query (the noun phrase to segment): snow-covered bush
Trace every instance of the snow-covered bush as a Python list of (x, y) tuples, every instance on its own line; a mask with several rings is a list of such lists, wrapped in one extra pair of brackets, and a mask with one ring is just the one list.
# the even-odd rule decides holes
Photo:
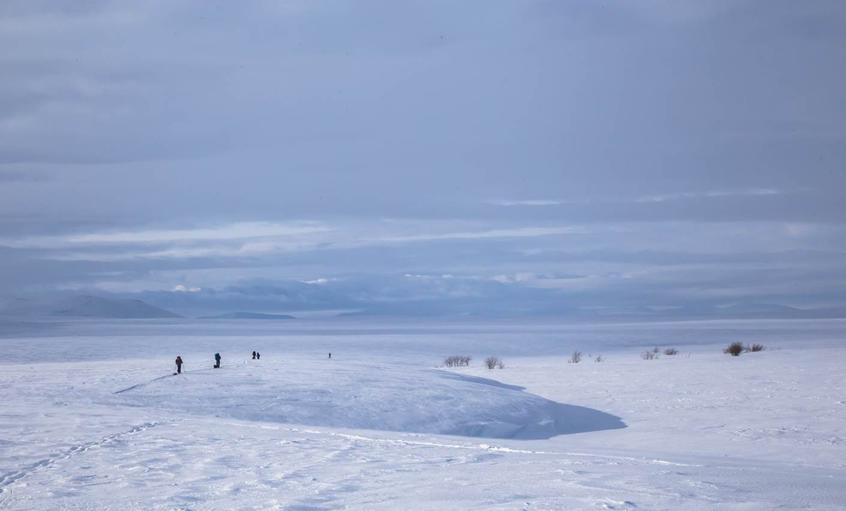
[(668, 356), (672, 356), (678, 354), (678, 350), (674, 348), (667, 348), (664, 350), (664, 354)]
[(600, 355), (598, 355), (595, 359), (594, 361), (598, 363), (603, 361), (604, 360), (602, 356)]
[(746, 348), (746, 351), (755, 352), (759, 352), (764, 350), (765, 349), (764, 345), (755, 343), (750, 346)]
[(457, 367), (468, 366), (471, 360), (471, 356), (454, 356), (456, 355), (447, 357), (444, 361), (444, 365), (447, 367)]
[(728, 347), (724, 349), (724, 353), (730, 354), (733, 356), (739, 356), (744, 350), (744, 345), (740, 342), (732, 342)]
[(485, 366), (489, 369), (493, 369), (497, 368), (501, 369), (504, 368), (504, 364), (499, 358), (492, 356), (485, 359)]
[(574, 351), (568, 361), (570, 363), (576, 364), (580, 362), (582, 358), (582, 353), (579, 351)]

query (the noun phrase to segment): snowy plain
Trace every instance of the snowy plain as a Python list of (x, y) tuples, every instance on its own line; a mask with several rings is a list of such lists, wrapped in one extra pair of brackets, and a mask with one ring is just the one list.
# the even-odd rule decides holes
[[(845, 509), (846, 498), (846, 321), (727, 321), (613, 324), (568, 324), (512, 321), (436, 322), (335, 319), (282, 322), (169, 320), (6, 323), (0, 330), (0, 509), (194, 509), (275, 509), (298, 510), (363, 509), (467, 509), (522, 510), (601, 509)], [(730, 358), (721, 349), (734, 340), (765, 344), (768, 350)], [(439, 367), (447, 355), (472, 355), (471, 367), (450, 369)], [(639, 354), (653, 346), (678, 348), (678, 354), (645, 361)], [(490, 354), (503, 358), (505, 369), (485, 370), (481, 361)], [(184, 375), (172, 376), (177, 353), (185, 360)], [(573, 349), (585, 353), (580, 365), (566, 362)], [(223, 354), (223, 368), (211, 369), (213, 352)], [(261, 360), (250, 360), (251, 350), (260, 350)]]

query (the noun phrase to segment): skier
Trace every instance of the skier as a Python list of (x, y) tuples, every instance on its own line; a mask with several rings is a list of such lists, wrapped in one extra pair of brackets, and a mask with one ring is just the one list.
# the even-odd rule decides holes
[(258, 352), (256, 352), (256, 359), (260, 359), (260, 353)]
[(252, 358), (254, 361), (257, 357), (257, 353), (258, 352), (254, 351), (252, 353)]
[(330, 351), (328, 354), (328, 359), (331, 359), (332, 357), (332, 355)]
[(220, 368), (221, 360), (221, 356), (219, 353), (215, 353), (214, 357), (215, 359), (215, 363), (214, 368)]
[(175, 374), (181, 374), (182, 366), (183, 362), (181, 358), (182, 357), (178, 355), (175, 360), (175, 363), (177, 367), (177, 373)]

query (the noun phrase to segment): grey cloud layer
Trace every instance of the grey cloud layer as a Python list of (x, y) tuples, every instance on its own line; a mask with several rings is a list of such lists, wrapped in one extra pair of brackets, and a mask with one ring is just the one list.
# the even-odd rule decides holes
[(567, 303), (690, 302), (705, 299), (777, 300), (793, 304), (843, 304), (843, 227), (846, 222), (846, 71), (846, 7), (840, 2), (741, 1), (677, 2), (646, 0), (611, 6), (594, 2), (267, 2), (49, 2), (12, 0), (0, 5), (0, 261), (6, 294), (71, 287), (129, 290), (226, 287), (252, 279), (309, 280), (340, 277), (392, 287), (393, 278), (407, 274), (454, 275), (497, 284), (493, 289), (543, 289), (535, 305), (553, 294)]

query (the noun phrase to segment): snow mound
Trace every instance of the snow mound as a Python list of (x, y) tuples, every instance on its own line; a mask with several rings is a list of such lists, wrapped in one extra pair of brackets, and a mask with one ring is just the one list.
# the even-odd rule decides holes
[(261, 360), (227, 366), (217, 369), (205, 368), (170, 377), (159, 377), (117, 390), (113, 398), (129, 405), (169, 409), (187, 414), (210, 415), (240, 419), (316, 426), (494, 438), (539, 439), (565, 434), (626, 427), (619, 418), (590, 408), (561, 404), (523, 391), (521, 387), (506, 385), (495, 381), (443, 371), (359, 363), (340, 363), (335, 360), (281, 363)]

